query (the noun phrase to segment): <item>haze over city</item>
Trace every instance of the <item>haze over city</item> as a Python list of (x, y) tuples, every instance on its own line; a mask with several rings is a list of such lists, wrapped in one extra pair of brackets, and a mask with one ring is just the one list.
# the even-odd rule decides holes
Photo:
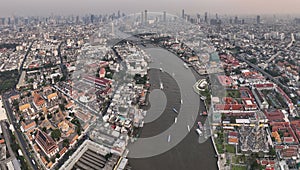
[(150, 11), (166, 11), (175, 14), (179, 13), (181, 9), (185, 9), (191, 13), (195, 13), (208, 12), (232, 15), (249, 14), (298, 14), (299, 12), (300, 1), (296, 0), (287, 0), (283, 1), (279, 0), (190, 0), (186, 1), (170, 0), (153, 0), (149, 1), (141, 0), (87, 0), (83, 1), (75, 0), (28, 0), (24, 1), (14, 0), (1, 0), (0, 15), (4, 16), (17, 15), (27, 15), (31, 16), (36, 15), (49, 15), (53, 14), (62, 15), (67, 15), (72, 14), (79, 15), (91, 13), (104, 13), (119, 10), (129, 13), (139, 12), (144, 9), (148, 9)]
[(0, 0), (0, 170), (183, 170), (300, 170), (300, 0), (89, 0)]

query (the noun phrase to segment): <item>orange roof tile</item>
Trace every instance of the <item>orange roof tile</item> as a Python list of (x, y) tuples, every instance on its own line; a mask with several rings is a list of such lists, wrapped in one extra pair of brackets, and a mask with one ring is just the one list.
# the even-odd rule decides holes
[(228, 138), (228, 143), (238, 143), (238, 138)]
[(22, 111), (23, 111), (30, 108), (31, 107), (29, 103), (19, 106), (19, 110)]

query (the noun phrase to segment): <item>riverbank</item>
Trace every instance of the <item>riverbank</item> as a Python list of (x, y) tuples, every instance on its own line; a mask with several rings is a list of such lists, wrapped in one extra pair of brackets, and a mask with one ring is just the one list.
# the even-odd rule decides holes
[[(179, 114), (184, 114), (189, 115), (189, 119), (194, 119), (193, 124), (190, 124), (190, 131), (185, 138), (181, 141), (173, 148), (161, 154), (154, 156), (146, 158), (130, 158), (129, 163), (133, 170), (159, 170), (163, 169), (182, 170), (188, 169), (188, 170), (211, 169), (209, 170), (218, 169), (217, 162), (217, 158), (215, 158), (215, 152), (214, 147), (212, 141), (208, 139), (203, 143), (199, 143), (198, 140), (199, 136), (195, 131), (198, 121), (204, 122), (207, 117), (199, 116), (198, 112), (203, 112), (205, 109), (204, 103), (199, 100), (199, 106), (198, 111), (194, 117), (194, 113), (184, 112)], [(165, 111), (162, 114), (158, 119), (148, 124), (146, 123), (141, 133), (141, 136), (148, 136), (146, 132), (156, 131), (156, 129), (168, 129), (171, 125), (168, 123), (163, 123), (166, 122), (174, 123), (174, 117), (170, 115), (170, 108), (166, 107)], [(168, 67), (176, 67), (173, 65), (178, 65), (183, 67), (183, 62), (174, 55), (172, 57), (173, 59), (168, 61)], [(166, 88), (174, 87), (175, 80), (171, 79), (167, 80), (163, 79), (164, 90)], [(179, 104), (180, 106), (180, 98), (176, 97), (172, 97), (168, 102), (171, 106), (175, 107)], [(159, 80), (154, 80), (159, 76), (149, 74), (150, 80), (159, 81), (157, 82), (152, 82), (155, 84), (160, 84)], [(164, 91), (166, 96), (172, 95), (176, 94), (175, 91), (169, 90)], [(173, 75), (172, 76), (172, 72), (169, 72), (171, 76), (168, 77), (174, 78), (180, 74), (180, 73)], [(194, 73), (194, 79), (199, 79), (199, 77), (196, 77)], [(188, 94), (182, 94), (183, 96), (188, 97)], [(188, 100), (183, 100), (183, 103), (188, 102)], [(192, 92), (192, 84), (189, 88), (190, 88)], [(183, 129), (186, 131), (188, 129)], [(174, 115), (174, 111), (172, 114)]]

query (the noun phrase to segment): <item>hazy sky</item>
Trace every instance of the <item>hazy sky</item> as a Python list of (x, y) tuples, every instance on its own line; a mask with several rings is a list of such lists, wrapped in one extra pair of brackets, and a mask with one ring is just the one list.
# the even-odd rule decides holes
[(65, 15), (72, 14), (80, 14), (114, 12), (120, 10), (126, 13), (132, 13), (139, 12), (145, 9), (149, 11), (166, 11), (173, 14), (179, 14), (182, 9), (185, 9), (186, 13), (203, 13), (206, 11), (211, 13), (228, 14), (300, 14), (300, 0), (0, 0), (0, 16), (23, 15), (40, 15), (61, 14)]

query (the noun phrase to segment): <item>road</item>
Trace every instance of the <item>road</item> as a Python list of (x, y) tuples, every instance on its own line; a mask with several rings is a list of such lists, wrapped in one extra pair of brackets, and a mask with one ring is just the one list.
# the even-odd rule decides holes
[(287, 90), (288, 93), (292, 93), (290, 89), (279, 81), (272, 76), (256, 65), (252, 63), (247, 60), (246, 60), (244, 55), (245, 55), (247, 54), (242, 54), (238, 56), (237, 55), (237, 59), (241, 60), (241, 61), (245, 62), (251, 67), (260, 72), (265, 76), (278, 85), (283, 89)]
[(6, 169), (6, 164), (10, 161), (11, 161), (16, 158), (14, 153), (11, 147), (11, 142), (12, 140), (8, 130), (7, 127), (6, 123), (3, 121), (0, 122), (0, 123), (3, 134), (6, 144), (10, 157), (2, 161), (0, 161), (1, 167), (2, 169)]
[(287, 45), (286, 50), (292, 46), (295, 41), (295, 38), (293, 33), (291, 33), (291, 42)]
[(58, 55), (60, 59), (60, 65), (61, 71), (64, 77), (67, 78), (68, 75), (67, 70), (64, 66), (63, 61), (63, 59), (61, 55), (61, 46), (66, 42), (64, 41), (60, 43), (58, 47)]
[[(13, 92), (9, 93), (5, 93), (3, 96), (3, 100), (4, 106), (6, 110), (9, 121), (13, 126), (15, 130), (15, 136), (19, 145), (20, 145), (20, 149), (21, 149), (24, 155), (24, 157), (30, 169), (37, 170), (38, 170), (37, 166), (33, 164), (31, 160), (34, 159), (29, 156), (30, 154), (29, 150), (28, 149), (29, 147), (27, 142), (24, 138), (21, 131), (19, 129), (19, 124), (16, 123), (16, 120), (12, 112), (12, 110), (9, 103), (8, 98), (12, 95), (9, 95)], [(37, 162), (36, 160), (35, 162)]]
[(70, 95), (58, 87), (59, 86), (53, 85), (54, 88), (68, 97), (72, 99), (75, 103), (81, 105), (79, 106), (83, 107), (91, 112), (96, 115), (100, 115), (99, 114), (98, 112), (83, 104), (77, 100), (75, 99)]
[(27, 51), (23, 60), (20, 66), (19, 71), (20, 77), (23, 70), (23, 67), (29, 53), (30, 52), (33, 45), (33, 43), (37, 40), (32, 41), (32, 42), (27, 50)]

